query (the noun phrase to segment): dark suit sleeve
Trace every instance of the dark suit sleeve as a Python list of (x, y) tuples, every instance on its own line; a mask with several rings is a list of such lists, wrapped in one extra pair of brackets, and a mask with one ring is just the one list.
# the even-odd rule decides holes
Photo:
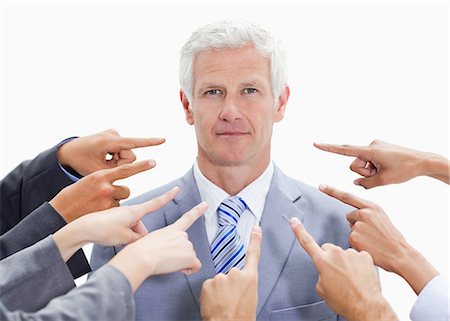
[[(73, 182), (61, 169), (56, 156), (57, 146), (52, 148), (39, 154), (35, 159), (23, 162), (4, 178), (0, 183), (0, 235), (2, 235), (15, 226), (42, 204), (52, 199), (59, 191)], [(45, 214), (41, 211), (36, 215), (31, 217), (27, 222), (28, 227), (19, 229), (23, 233), (15, 232), (16, 240), (20, 238), (22, 244), (32, 244), (55, 231), (65, 225), (65, 222), (59, 214), (53, 210)], [(75, 279), (76, 278), (90, 271), (90, 267), (82, 250), (79, 250), (67, 263)], [(32, 224), (36, 224), (33, 234), (29, 235), (26, 231)], [(4, 253), (8, 253), (6, 249), (4, 251), (2, 243), (1, 248), (1, 256), (4, 257)], [(20, 244), (15, 248), (20, 250)], [(37, 228), (41, 229), (39, 234)], [(9, 235), (8, 239), (13, 239)]]
[(33, 160), (24, 161), (4, 178), (0, 182), (0, 200), (1, 204), (0, 211), (0, 233), (3, 234), (12, 228), (25, 217), (44, 202), (50, 200), (63, 188), (73, 183), (69, 177), (62, 171), (56, 158), (57, 146), (41, 153)]

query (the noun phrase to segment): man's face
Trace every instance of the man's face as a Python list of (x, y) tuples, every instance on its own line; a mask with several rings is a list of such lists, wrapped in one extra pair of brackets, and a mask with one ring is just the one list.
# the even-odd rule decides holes
[(271, 83), (269, 60), (261, 55), (252, 45), (237, 49), (217, 50), (211, 50), (200, 52), (197, 56), (194, 63), (194, 87), (191, 105), (182, 92), (181, 96), (186, 115), (187, 122), (195, 126), (198, 144), (198, 153), (199, 161), (205, 161), (221, 166), (230, 166), (251, 165), (267, 161), (270, 157), (270, 142), (272, 133), (273, 123), (279, 121), (283, 118), (285, 107), (289, 94), (288, 86), (283, 92), (279, 99), (274, 100)]

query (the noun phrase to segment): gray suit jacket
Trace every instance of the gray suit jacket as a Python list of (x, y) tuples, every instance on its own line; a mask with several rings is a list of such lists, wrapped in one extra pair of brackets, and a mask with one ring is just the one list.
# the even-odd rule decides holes
[(65, 294), (75, 286), (72, 276), (67, 266), (63, 260), (58, 249), (51, 236), (50, 236), (29, 247), (8, 257), (0, 262), (0, 300), (5, 307), (11, 311), (17, 310), (30, 311), (35, 311), (46, 306), (51, 299), (57, 296)]
[[(349, 226), (344, 214), (354, 209), (327, 196), (314, 188), (288, 177), (276, 167), (262, 217), (261, 224), (263, 237), (259, 270), (259, 300), (257, 310), (257, 320), (337, 320), (338, 316), (330, 309), (318, 295), (315, 290), (318, 274), (310, 258), (298, 244), (289, 225), (281, 215), (297, 216), (319, 244), (329, 242), (348, 248)], [(202, 283), (215, 275), (203, 216), (187, 231), (198, 257), (202, 263), (202, 269), (197, 273), (187, 276), (179, 272), (160, 276), (154, 276), (146, 280), (135, 294), (137, 320), (200, 320), (199, 299)], [(161, 228), (173, 223), (183, 214), (201, 201), (192, 170), (183, 177), (167, 185), (133, 199), (130, 203), (141, 203), (163, 193), (174, 186), (179, 186), (181, 190), (174, 200), (163, 208), (145, 217), (143, 221), (149, 231)], [(93, 269), (100, 267), (121, 248), (94, 247), (90, 263)]]
[(88, 282), (75, 289), (72, 277), (53, 240), (50, 236), (28, 248), (9, 257), (0, 263), (0, 320), (10, 321), (17, 320), (67, 320), (124, 321), (134, 320), (135, 316), (134, 302), (130, 284), (124, 275), (114, 267), (107, 265), (95, 272)]

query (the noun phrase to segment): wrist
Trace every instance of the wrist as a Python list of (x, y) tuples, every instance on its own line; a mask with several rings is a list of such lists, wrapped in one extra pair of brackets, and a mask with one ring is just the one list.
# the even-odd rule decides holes
[(59, 142), (58, 146), (56, 156), (58, 163), (62, 165), (62, 166), (66, 166), (70, 167), (69, 161), (70, 157), (68, 157), (68, 151), (67, 153), (68, 146), (73, 139), (75, 139), (74, 137), (63, 140), (60, 144)]
[(131, 286), (133, 292), (135, 292), (140, 285), (144, 282), (144, 280), (155, 273), (155, 266), (154, 262), (146, 262), (142, 257), (142, 253), (134, 253), (133, 244), (127, 246), (109, 261), (108, 265), (109, 264), (113, 266), (121, 272), (128, 280)]
[(49, 201), (49, 203), (58, 214), (68, 223), (72, 222), (75, 218), (74, 215), (77, 211), (74, 205), (78, 202), (73, 201), (70, 196), (70, 192), (67, 190), (71, 187), (66, 187), (60, 191), (54, 198)]
[(399, 275), (408, 282), (408, 283), (417, 295), (422, 291), (426, 284), (439, 274), (439, 273), (426, 259), (422, 254), (415, 249), (413, 247), (409, 246), (408, 250), (404, 252), (403, 256), (399, 258), (398, 263), (394, 272)]
[(449, 178), (450, 174), (450, 164), (448, 160), (444, 157), (440, 155), (432, 153), (424, 153), (421, 160), (419, 168), (421, 169), (420, 175), (432, 177), (443, 181), (450, 184)]
[(362, 300), (359, 308), (353, 310), (353, 315), (348, 316), (344, 316), (350, 321), (364, 321), (375, 320), (394, 321), (398, 320), (397, 316), (385, 298), (380, 293), (372, 297), (367, 297), (363, 300)]
[(84, 246), (88, 243), (85, 236), (84, 229), (76, 222), (74, 222), (66, 225), (55, 233), (52, 236), (57, 247), (64, 261), (67, 262), (69, 258), (73, 256), (73, 254)]

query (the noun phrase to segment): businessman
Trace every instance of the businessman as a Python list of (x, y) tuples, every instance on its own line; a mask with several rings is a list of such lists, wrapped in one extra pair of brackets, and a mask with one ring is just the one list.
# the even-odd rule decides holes
[[(283, 119), (289, 96), (284, 53), (276, 39), (265, 30), (249, 22), (220, 21), (202, 27), (194, 32), (181, 51), (179, 72), (181, 88), (180, 97), (187, 123), (194, 126), (197, 140), (198, 154), (193, 166), (184, 176), (162, 187), (132, 199), (131, 204), (142, 203), (174, 185), (180, 186), (181, 192), (164, 208), (143, 219), (143, 223), (150, 230), (161, 228), (174, 222), (185, 211), (201, 201), (206, 201), (209, 207), (204, 216), (195, 222), (187, 232), (202, 265), (202, 270), (189, 276), (175, 273), (153, 277), (145, 281), (135, 294), (137, 320), (201, 320), (199, 297), (203, 282), (219, 273), (226, 273), (231, 269), (244, 267), (246, 250), (253, 225), (260, 225), (263, 234), (259, 270), (257, 320), (335, 320), (339, 318), (316, 293), (317, 271), (308, 255), (297, 246), (289, 225), (283, 219), (282, 214), (298, 217), (308, 228), (319, 243), (331, 242), (347, 249), (349, 228), (344, 215), (353, 208), (327, 196), (316, 189), (285, 175), (271, 160), (271, 140), (273, 125)], [(106, 263), (120, 248), (94, 246), (91, 263), (94, 270)], [(300, 152), (292, 145), (292, 152)]]

